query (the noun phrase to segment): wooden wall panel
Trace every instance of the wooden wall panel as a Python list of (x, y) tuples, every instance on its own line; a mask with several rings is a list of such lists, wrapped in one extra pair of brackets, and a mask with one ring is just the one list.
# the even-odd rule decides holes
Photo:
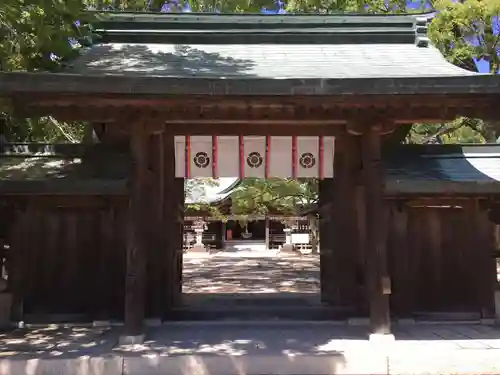
[(388, 240), (389, 264), (393, 287), (391, 302), (393, 315), (404, 317), (421, 312), (474, 312), (486, 317), (491, 316), (493, 309), (493, 296), (495, 272), (495, 261), (491, 255), (494, 244), (493, 231), (493, 224), (487, 221), (486, 214), (480, 210), (472, 199), (467, 203), (462, 203), (460, 208), (444, 207), (412, 207), (392, 201), (388, 202), (390, 213), (388, 221)]
[(124, 224), (126, 212), (125, 207), (93, 208), (85, 209), (79, 208), (59, 207), (55, 201), (53, 208), (28, 205), (25, 209), (19, 208), (14, 218), (15, 222), (10, 238), (13, 273), (11, 289), (23, 300), (23, 309), (25, 314), (41, 315), (50, 314), (77, 314), (92, 319), (119, 318), (123, 311), (125, 256)]

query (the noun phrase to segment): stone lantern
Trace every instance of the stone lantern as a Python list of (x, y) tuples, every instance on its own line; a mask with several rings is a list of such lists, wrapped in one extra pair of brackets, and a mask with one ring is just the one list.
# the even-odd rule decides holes
[(195, 234), (195, 243), (192, 249), (191, 250), (195, 252), (206, 252), (206, 249), (202, 242), (203, 238), (203, 233), (206, 228), (206, 223), (202, 220), (198, 220), (193, 223), (192, 228), (194, 230)]

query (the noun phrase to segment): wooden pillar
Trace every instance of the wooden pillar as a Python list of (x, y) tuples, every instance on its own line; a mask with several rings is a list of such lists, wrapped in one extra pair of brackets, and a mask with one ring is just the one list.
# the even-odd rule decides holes
[(172, 192), (173, 206), (173, 221), (171, 231), (170, 251), (172, 252), (172, 263), (170, 268), (171, 276), (171, 287), (170, 285), (171, 294), (170, 307), (173, 308), (180, 306), (182, 299), (183, 260), (184, 218), (185, 197), (184, 184), (184, 178), (175, 178)]
[(146, 232), (148, 212), (147, 208), (148, 160), (147, 156), (148, 134), (144, 124), (139, 121), (132, 124), (130, 141), (133, 159), (133, 169), (131, 179), (131, 187), (129, 203), (129, 222), (126, 261), (125, 304), (125, 334), (122, 343), (133, 343), (142, 341), (143, 323), (145, 315), (146, 254), (148, 241)]
[(383, 197), (384, 189), (381, 154), (381, 133), (377, 127), (371, 127), (362, 134), (362, 153), (366, 200), (366, 277), (369, 303), (371, 334), (390, 334), (390, 322), (389, 299), (390, 288), (387, 267), (387, 258), (383, 222), (385, 218)]
[(27, 236), (27, 228), (29, 225), (29, 215), (25, 207), (16, 206), (16, 210), (12, 213), (11, 222), (12, 220), (10, 235), (10, 246), (8, 256), (9, 286), (13, 298), (11, 310), (11, 317), (14, 322), (20, 322), (24, 320), (24, 300), (26, 292), (27, 273), (29, 261), (28, 244), (30, 236)]
[(334, 270), (338, 293), (337, 299), (340, 306), (354, 310), (356, 306), (356, 296), (359, 291), (357, 280), (358, 246), (360, 235), (357, 219), (359, 214), (356, 209), (356, 191), (361, 169), (359, 141), (359, 137), (348, 134), (338, 138), (339, 145), (336, 149), (334, 164), (334, 171), (335, 193), (333, 206), (334, 214), (334, 246), (333, 250), (334, 258)]
[(163, 158), (164, 162), (163, 169), (164, 214), (163, 219), (164, 246), (163, 250), (166, 255), (164, 267), (165, 273), (164, 280), (163, 315), (168, 315), (170, 311), (181, 303), (183, 250), (184, 238), (183, 230), (184, 228), (184, 178), (179, 178), (175, 177), (175, 154), (174, 135), (165, 132), (162, 136), (164, 153)]
[(471, 281), (475, 286), (475, 293), (478, 299), (477, 303), (481, 310), (481, 317), (486, 319), (495, 317), (495, 291), (497, 283), (496, 259), (491, 255), (493, 249), (495, 249), (495, 224), (489, 220), (487, 210), (481, 209), (479, 201), (475, 199), (474, 206), (474, 213), (472, 217), (473, 235), (473, 240), (470, 245), (473, 250), (471, 258), (476, 259), (477, 267), (474, 274), (470, 275)]
[(166, 257), (165, 248), (164, 204), (165, 197), (166, 197), (164, 185), (165, 181), (164, 175), (165, 153), (161, 133), (157, 132), (148, 136), (148, 172), (150, 179), (148, 186), (148, 217), (149, 223), (147, 228), (148, 232), (147, 236), (148, 240), (146, 270), (147, 279), (146, 290), (146, 318), (160, 319), (163, 311), (163, 304), (165, 284), (164, 282)]
[(324, 179), (319, 181), (319, 225), (320, 247), (320, 276), (321, 298), (322, 303), (333, 305), (335, 300), (335, 285), (333, 253), (334, 242), (333, 227), (334, 223), (333, 218), (334, 179)]

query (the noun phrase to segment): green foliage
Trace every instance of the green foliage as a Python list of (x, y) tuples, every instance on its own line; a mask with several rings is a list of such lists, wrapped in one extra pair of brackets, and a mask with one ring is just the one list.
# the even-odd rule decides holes
[(232, 194), (232, 212), (236, 215), (263, 215), (271, 213), (279, 213), (287, 215), (295, 215), (301, 207), (312, 203), (317, 200), (317, 180), (304, 180), (282, 179), (275, 178), (267, 179), (247, 178), (242, 183)]
[(484, 143), (485, 140), (481, 133), (481, 129), (474, 128), (477, 125), (483, 125), (483, 121), (465, 118), (459, 118), (449, 123), (437, 124), (414, 124), (407, 139), (407, 143), (417, 143), (415, 144), (430, 143), (444, 144), (455, 143)]
[[(66, 61), (75, 57), (79, 52), (79, 47), (83, 44), (89, 43), (91, 35), (89, 25), (91, 19), (89, 13), (85, 11), (85, 2), (78, 0), (67, 1), (57, 0), (41, 0), (37, 1), (23, 0), (3, 0), (0, 6), (0, 71), (25, 71), (46, 70), (53, 71), (59, 69)], [(38, 119), (15, 119), (9, 113), (10, 107), (4, 104), (0, 109), (0, 122), (3, 131), (10, 140), (37, 141), (62, 141), (73, 142), (81, 140), (83, 124), (66, 124), (49, 117)]]
[[(79, 52), (69, 41), (69, 37), (83, 41), (88, 35), (89, 14), (85, 10), (85, 2), (77, 0), (67, 1), (53, 0), (38, 1), (20, 0), (4, 0), (0, 8), (0, 66), (2, 71), (21, 70), (36, 70), (40, 69), (51, 70), (57, 69), (64, 60), (72, 57)], [(78, 28), (75, 24), (76, 20), (81, 24)]]
[(205, 187), (214, 187), (219, 186), (219, 182), (212, 178), (191, 178), (189, 179), (185, 179), (184, 188), (185, 197), (196, 197), (200, 199), (200, 202), (186, 204), (186, 208), (191, 211), (203, 213), (206, 213), (213, 217), (225, 220), (225, 215), (222, 214), (217, 206), (214, 206), (203, 202), (204, 199), (208, 197), (205, 196)]
[[(429, 36), (433, 43), (444, 55), (453, 64), (472, 71), (478, 71), (474, 59), (487, 61), (489, 65), (489, 72), (496, 74), (500, 68), (500, 37), (498, 33), (500, 26), (500, 0), (466, 0), (462, 2), (449, 0), (437, 0), (435, 6), (439, 13), (429, 27)], [(495, 142), (500, 134), (500, 123), (482, 121), (478, 119), (470, 119), (462, 118), (448, 124), (436, 125), (442, 131), (443, 127), (453, 131), (451, 138), (461, 142), (471, 143), (477, 141)]]
[(467, 0), (463, 2), (454, 2), (450, 0), (437, 0), (435, 5), (440, 14), (434, 19), (429, 28), (429, 36), (436, 47), (453, 63), (466, 69), (477, 71), (473, 58), (481, 59), (486, 58), (490, 64), (490, 73), (497, 73), (500, 68), (499, 35), (494, 29), (498, 26), (500, 13), (500, 2), (496, 0)]

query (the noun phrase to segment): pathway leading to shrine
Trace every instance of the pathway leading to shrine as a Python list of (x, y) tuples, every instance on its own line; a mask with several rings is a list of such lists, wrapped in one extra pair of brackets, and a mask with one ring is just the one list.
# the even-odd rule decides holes
[(187, 252), (184, 256), (183, 281), (183, 293), (190, 294), (213, 293), (259, 294), (278, 294), (282, 293), (313, 294), (320, 294), (319, 254), (308, 254), (298, 255), (280, 253), (276, 251), (249, 247), (243, 245), (239, 248), (235, 246), (215, 254)]

